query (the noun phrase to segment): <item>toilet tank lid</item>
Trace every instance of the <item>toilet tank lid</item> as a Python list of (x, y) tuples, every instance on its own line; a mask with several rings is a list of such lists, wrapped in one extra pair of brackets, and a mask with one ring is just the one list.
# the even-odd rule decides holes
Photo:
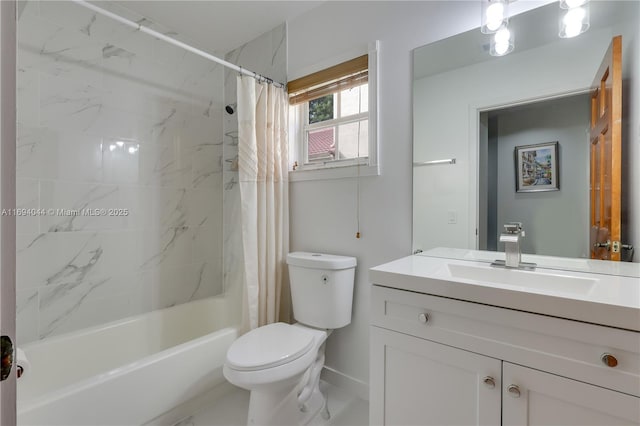
[(290, 265), (302, 267), (319, 269), (336, 270), (352, 268), (356, 266), (357, 262), (356, 257), (343, 256), (309, 252), (292, 252), (287, 255), (287, 264)]

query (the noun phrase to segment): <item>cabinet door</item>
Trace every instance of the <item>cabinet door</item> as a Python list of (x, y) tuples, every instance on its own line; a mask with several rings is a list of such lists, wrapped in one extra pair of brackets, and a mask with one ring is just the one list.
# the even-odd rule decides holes
[(371, 424), (400, 425), (500, 425), (501, 386), (500, 381), (501, 364), (499, 360), (448, 346), (371, 326), (371, 377), (370, 418)]
[(545, 425), (562, 426), (567, 425), (592, 426), (636, 425), (640, 424), (640, 398), (544, 372), (504, 362), (503, 367), (503, 425)]

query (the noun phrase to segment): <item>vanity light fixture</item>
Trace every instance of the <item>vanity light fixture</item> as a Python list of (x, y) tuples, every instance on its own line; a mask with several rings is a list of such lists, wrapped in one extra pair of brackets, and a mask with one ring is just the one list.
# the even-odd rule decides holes
[(492, 37), (490, 45), (490, 49), (489, 53), (493, 56), (503, 56), (508, 54), (514, 50), (514, 37), (512, 31), (509, 30), (508, 26), (505, 25), (496, 32)]
[[(496, 32), (508, 24), (508, 0), (483, 0), (481, 3), (481, 32), (487, 34), (491, 34)], [(570, 0), (574, 2), (579, 0)]]
[(587, 31), (590, 25), (589, 8), (589, 4), (588, 0), (561, 0), (560, 5), (561, 11), (559, 25), (559, 37), (564, 38), (570, 38), (575, 37)]
[[(508, 54), (514, 50), (513, 32), (508, 27), (509, 16), (508, 13), (508, 3), (516, 0), (481, 0), (481, 32), (487, 34), (492, 34), (489, 52), (491, 56), (503, 56)], [(589, 0), (559, 0), (561, 12), (559, 22), (559, 37), (564, 38), (570, 38), (575, 37), (587, 31), (590, 25)]]

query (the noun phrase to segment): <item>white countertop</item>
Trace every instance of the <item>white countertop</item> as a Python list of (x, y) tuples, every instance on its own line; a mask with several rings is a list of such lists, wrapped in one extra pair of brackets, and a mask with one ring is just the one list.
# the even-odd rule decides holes
[[(573, 258), (539, 255), (522, 253), (522, 262), (528, 262), (535, 263), (542, 268), (591, 273), (625, 276), (640, 278), (640, 263), (606, 261), (583, 258)], [(419, 255), (423, 256), (448, 258), (453, 259), (477, 261), (490, 263), (498, 259), (505, 260), (505, 253), (493, 251), (438, 247), (424, 251)]]
[[(491, 281), (484, 276), (495, 274), (495, 269), (485, 262), (443, 258), (420, 255), (412, 255), (370, 269), (370, 280), (373, 284), (405, 290), (547, 315), (636, 331), (640, 331), (640, 278), (632, 277), (558, 270), (538, 267), (534, 272), (502, 269), (498, 272), (504, 278), (502, 283)], [(509, 283), (512, 276), (521, 284), (516, 285)], [(567, 285), (557, 285), (561, 280), (566, 280)]]

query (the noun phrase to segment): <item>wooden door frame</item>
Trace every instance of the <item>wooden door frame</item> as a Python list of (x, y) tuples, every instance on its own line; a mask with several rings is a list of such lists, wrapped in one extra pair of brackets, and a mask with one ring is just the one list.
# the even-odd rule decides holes
[[(16, 201), (16, 53), (17, 37), (16, 33), (17, 21), (15, 0), (0, 0), (0, 46), (2, 53), (0, 59), (0, 208), (8, 211), (15, 209)], [(0, 334), (9, 336), (15, 345), (15, 292), (16, 228), (15, 215), (0, 215)], [(0, 382), (0, 425), (16, 425), (16, 378), (15, 362), (10, 375), (5, 381)]]
[[(609, 245), (606, 249), (607, 260), (617, 261), (621, 260), (620, 248), (622, 235), (621, 210), (622, 196), (622, 154), (623, 142), (622, 138), (623, 100), (622, 35), (614, 36), (597, 71), (591, 87), (590, 123), (590, 209), (589, 225), (591, 233), (596, 225), (600, 229), (609, 229)], [(604, 159), (599, 156), (594, 155), (596, 147), (601, 150), (601, 156), (605, 151), (605, 133), (611, 141), (611, 155), (609, 185), (611, 203), (610, 212), (610, 222), (608, 227), (601, 228), (604, 212), (606, 208), (605, 192), (606, 186), (602, 167), (605, 163)], [(590, 254), (592, 259), (600, 259), (601, 250), (590, 246)], [(599, 170), (601, 175), (597, 186), (594, 173), (596, 169), (596, 159), (600, 160)], [(596, 187), (600, 188), (599, 207), (596, 203), (594, 192)], [(595, 223), (596, 210), (600, 213), (600, 223)], [(605, 102), (608, 97), (610, 101), (605, 107)], [(596, 239), (590, 243), (603, 242)], [(604, 101), (601, 95), (604, 90)], [(610, 85), (604, 82), (609, 81)], [(617, 140), (617, 144), (612, 143)], [(604, 117), (607, 121), (603, 122)]]

